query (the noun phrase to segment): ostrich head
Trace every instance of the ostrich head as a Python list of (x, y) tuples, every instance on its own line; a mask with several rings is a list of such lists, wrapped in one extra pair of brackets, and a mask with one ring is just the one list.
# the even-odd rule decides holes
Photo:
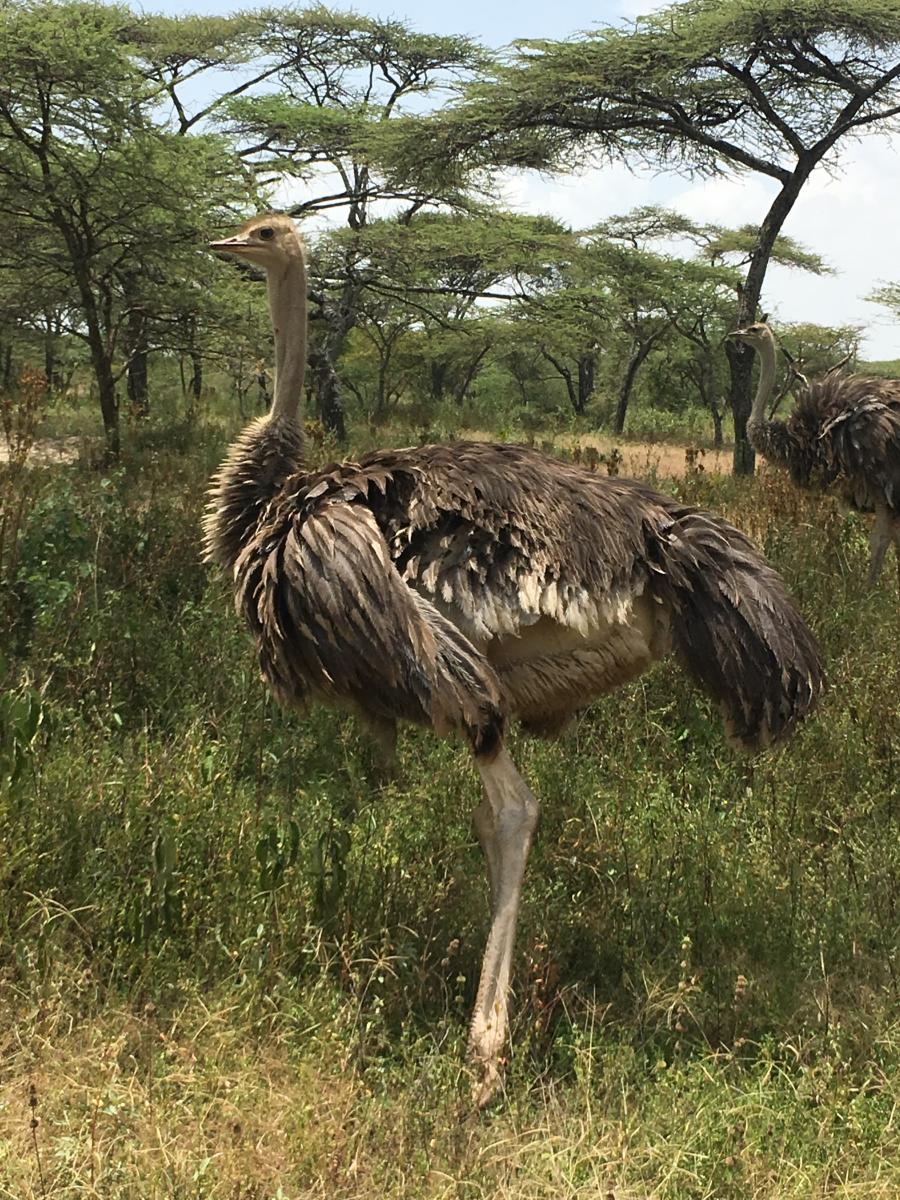
[(725, 335), (729, 339), (740, 342), (751, 347), (758, 352), (762, 351), (765, 346), (774, 342), (774, 336), (769, 326), (764, 322), (756, 322), (734, 330)]
[(244, 223), (236, 233), (230, 237), (210, 243), (210, 249), (230, 254), (249, 261), (268, 271), (298, 259), (303, 260), (303, 245), (293, 220), (285, 215), (268, 213), (255, 217)]
[(304, 386), (307, 344), (307, 284), (303, 243), (292, 219), (285, 215), (265, 213), (248, 220), (232, 236), (210, 243), (210, 248), (248, 261), (265, 270), (270, 311), (272, 319), (275, 349), (275, 388), (269, 416), (272, 427), (287, 422), (296, 425)]

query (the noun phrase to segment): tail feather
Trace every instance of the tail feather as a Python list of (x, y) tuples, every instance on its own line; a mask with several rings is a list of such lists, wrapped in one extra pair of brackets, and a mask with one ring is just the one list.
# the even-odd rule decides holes
[(814, 709), (825, 687), (824, 670), (816, 640), (789, 596), (783, 580), (742, 533), (713, 514), (691, 509), (673, 511), (674, 522), (660, 544), (660, 568), (654, 588), (671, 604), (673, 636), (677, 652), (690, 674), (721, 709), (730, 739), (747, 749), (757, 749), (786, 738), (800, 720)]

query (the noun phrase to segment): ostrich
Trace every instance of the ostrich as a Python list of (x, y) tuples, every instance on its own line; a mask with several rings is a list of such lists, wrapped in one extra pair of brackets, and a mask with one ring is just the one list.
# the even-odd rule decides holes
[(352, 710), (390, 746), (398, 719), (464, 735), (485, 792), (473, 820), (487, 863), (491, 921), (468, 1039), (480, 1105), (497, 1091), (507, 1025), (508, 988), (519, 899), (539, 804), (507, 753), (504, 728), (511, 717), (536, 735), (553, 736), (594, 698), (634, 678), (674, 648), (689, 673), (721, 708), (731, 741), (751, 750), (782, 738), (814, 707), (824, 685), (818, 646), (775, 573), (745, 536), (724, 521), (631, 481), (600, 476), (521, 446), (467, 443), (379, 451), (316, 471), (306, 470), (299, 412), (306, 357), (306, 281), (303, 245), (290, 218), (268, 214), (250, 220), (234, 235), (210, 246), (265, 268), (275, 341), (276, 372), (271, 412), (248, 427), (233, 445), (212, 484), (204, 525), (206, 560), (220, 565), (234, 581), (236, 608), (250, 626), (264, 679), (280, 701), (302, 709), (313, 700)]
[(820, 380), (803, 381), (793, 411), (787, 421), (764, 419), (775, 384), (776, 370), (776, 342), (771, 328), (763, 321), (733, 331), (728, 336), (754, 348), (760, 357), (759, 383), (746, 430), (751, 443), (768, 461), (788, 469), (795, 484), (801, 487), (833, 488), (848, 505), (862, 512), (875, 512), (868, 579), (870, 588), (878, 579), (889, 544), (894, 543), (900, 572), (900, 383), (894, 380), (853, 375), (845, 376), (830, 372)]

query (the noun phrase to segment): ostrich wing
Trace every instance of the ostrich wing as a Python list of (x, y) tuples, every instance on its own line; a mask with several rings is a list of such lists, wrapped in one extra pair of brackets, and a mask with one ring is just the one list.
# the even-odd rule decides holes
[[(399, 572), (409, 585), (428, 598), (479, 643), (513, 635), (544, 617), (585, 637), (596, 627), (623, 619), (636, 596), (642, 594), (651, 569), (646, 559), (648, 533), (662, 531), (673, 524), (660, 496), (630, 481), (595, 475), (521, 447), (480, 443), (462, 443), (451, 446), (429, 446), (368, 456), (358, 464), (358, 478), (387, 541)], [(374, 489), (370, 482), (375, 471), (388, 474), (383, 489)]]
[(824, 424), (820, 435), (826, 455), (833, 466), (856, 490), (863, 490), (869, 508), (886, 504), (891, 511), (900, 515), (900, 387), (889, 384), (878, 389), (878, 381), (872, 381), (873, 389)]
[(464, 636), (423, 597), (410, 590), (398, 575), (372, 512), (366, 506), (323, 494), (324, 490), (312, 499), (312, 511), (285, 504), (261, 528), (235, 565), (237, 609), (246, 616), (257, 642), (263, 674), (283, 701), (303, 705), (310, 697), (353, 704), (371, 714), (433, 724), (439, 729), (468, 728), (477, 739), (499, 723), (500, 687), (490, 666)]

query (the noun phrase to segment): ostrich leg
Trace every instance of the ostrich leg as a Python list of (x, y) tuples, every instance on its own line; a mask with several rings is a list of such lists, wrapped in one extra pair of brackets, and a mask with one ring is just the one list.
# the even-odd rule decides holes
[(880, 574), (886, 552), (894, 537), (891, 516), (887, 509), (879, 506), (876, 510), (875, 520), (870, 537), (870, 561), (867, 582), (870, 588), (874, 586)]
[(371, 740), (373, 753), (372, 778), (371, 782), (377, 786), (382, 786), (394, 781), (397, 776), (397, 725), (395, 721), (369, 714), (359, 713), (360, 722)]
[(538, 802), (516, 769), (503, 745), (491, 759), (475, 758), (486, 795), (473, 817), (487, 862), (490, 885), (492, 922), (484, 957), (469, 1037), (469, 1055), (482, 1071), (482, 1078), (476, 1093), (476, 1101), (480, 1108), (489, 1102), (500, 1083), (499, 1060), (506, 1036), (508, 986), (518, 910), (527, 857), (538, 816)]

